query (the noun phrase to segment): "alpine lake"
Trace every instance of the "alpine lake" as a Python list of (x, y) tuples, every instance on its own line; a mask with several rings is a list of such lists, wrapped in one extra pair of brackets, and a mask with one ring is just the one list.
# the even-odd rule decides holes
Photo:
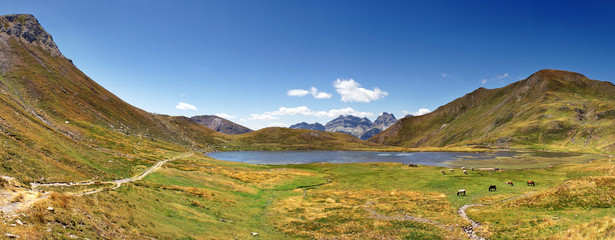
[(264, 165), (284, 165), (293, 164), (328, 163), (342, 164), (347, 163), (396, 162), (404, 164), (413, 164), (444, 167), (458, 167), (462, 166), (480, 168), (491, 168), (495, 167), (509, 169), (541, 168), (570, 163), (586, 163), (601, 156), (597, 154), (533, 151), (508, 151), (486, 152), (385, 152), (363, 151), (236, 151), (232, 152), (213, 152), (206, 155), (219, 160)]

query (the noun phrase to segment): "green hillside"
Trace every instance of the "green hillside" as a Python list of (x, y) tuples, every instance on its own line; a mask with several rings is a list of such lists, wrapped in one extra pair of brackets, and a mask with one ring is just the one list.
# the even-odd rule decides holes
[(615, 86), (609, 82), (591, 80), (580, 74), (571, 72), (555, 70), (542, 70), (525, 79), (497, 89), (478, 89), (441, 107), (426, 115), (404, 118), (388, 129), (369, 140), (376, 143), (393, 146), (416, 147), (472, 146), (502, 148), (525, 148), (547, 150), (610, 152), (615, 151), (615, 107)]
[(223, 146), (220, 150), (356, 150), (379, 149), (384, 149), (379, 145), (361, 140), (348, 134), (335, 132), (329, 132), (301, 129), (294, 129), (275, 127), (270, 127), (244, 134), (232, 136), (228, 136), (231, 140), (227, 146)]

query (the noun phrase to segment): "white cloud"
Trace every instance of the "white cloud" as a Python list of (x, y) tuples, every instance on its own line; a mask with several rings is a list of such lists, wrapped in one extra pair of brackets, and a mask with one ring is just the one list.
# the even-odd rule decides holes
[(504, 74), (496, 76), (497, 79), (500, 80), (505, 78), (509, 78), (509, 74), (507, 73)]
[(340, 115), (351, 115), (359, 117), (370, 117), (374, 115), (373, 113), (367, 112), (360, 112), (353, 109), (349, 107), (345, 108), (339, 109), (332, 109), (327, 112), (321, 111), (320, 110), (316, 116), (321, 117), (336, 117)]
[(233, 119), (237, 117), (224, 113), (215, 113), (217, 114), (213, 114), (216, 116), (227, 119)]
[(332, 97), (332, 94), (324, 92), (318, 92), (317, 88), (313, 87), (311, 87), (310, 90), (310, 92), (314, 98), (319, 99), (328, 99)]
[(301, 97), (307, 95), (309, 92), (307, 90), (299, 89), (292, 89), (287, 92), (288, 97), (289, 96), (296, 96)]
[(401, 112), (405, 115), (403, 116), (410, 114), (414, 116), (418, 116), (426, 114), (431, 112), (432, 111), (426, 108), (420, 108), (418, 111), (414, 112), (410, 112), (406, 110), (404, 110)]
[(265, 113), (266, 114), (251, 114), (248, 120), (274, 120), (279, 119), (279, 118), (269, 114)]
[(497, 75), (494, 77), (489, 78), (485, 78), (481, 80), (482, 84), (486, 84), (487, 82), (491, 82), (496, 80), (501, 81), (505, 79), (511, 78), (509, 77), (511, 76), (507, 73), (503, 73), (505, 74)]
[(332, 94), (324, 92), (319, 92), (316, 87), (312, 87), (308, 90), (300, 89), (292, 89), (287, 92), (288, 97), (289, 96), (293, 96), (302, 97), (308, 94), (311, 94), (314, 98), (319, 99), (327, 99), (332, 97)]
[(281, 123), (271, 123), (267, 125), (269, 126), (267, 127), (287, 127), (291, 126), (289, 124)]
[(441, 73), (442, 78), (446, 78), (448, 75), (449, 74), (443, 73)]
[(176, 106), (177, 109), (182, 110), (198, 110), (195, 106), (187, 103), (181, 102), (179, 102)]
[(426, 108), (421, 108), (416, 112), (412, 113), (412, 115), (417, 116), (423, 115), (431, 112), (432, 111)]
[(377, 87), (372, 90), (362, 88), (360, 84), (352, 79), (347, 80), (337, 79), (333, 85), (341, 96), (341, 100), (345, 102), (363, 102), (367, 103), (381, 98), (388, 95), (387, 91), (382, 91)]
[(363, 112), (357, 111), (349, 107), (345, 108), (337, 109), (332, 109), (328, 111), (313, 111), (308, 108), (309, 107), (303, 106), (293, 108), (281, 107), (276, 111), (268, 112), (261, 114), (251, 114), (251, 117), (247, 120), (272, 120), (279, 119), (278, 115), (279, 116), (284, 116), (297, 115), (319, 117), (336, 117), (340, 115), (351, 115), (359, 117), (369, 117), (373, 116), (373, 113), (367, 112)]

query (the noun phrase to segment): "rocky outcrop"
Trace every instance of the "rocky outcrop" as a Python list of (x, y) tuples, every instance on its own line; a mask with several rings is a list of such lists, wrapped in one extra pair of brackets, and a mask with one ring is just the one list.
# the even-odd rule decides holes
[(378, 128), (371, 128), (360, 136), (359, 138), (363, 140), (366, 140), (378, 134), (378, 133), (382, 132), (382, 130)]
[(376, 128), (381, 130), (382, 131), (386, 129), (395, 123), (397, 120), (393, 114), (390, 114), (386, 112), (383, 112), (382, 114), (378, 116), (378, 117), (374, 122), (372, 126), (372, 128)]
[(295, 124), (289, 127), (292, 129), (307, 129), (321, 131), (325, 131), (325, 126), (317, 122), (313, 124), (309, 124), (305, 122), (300, 122), (302, 123)]
[(38, 21), (34, 16), (27, 14), (15, 14), (13, 15), (8, 15), (0, 16), (0, 37), (12, 36), (22, 41), (38, 45), (47, 51), (53, 56), (63, 56), (53, 40), (51, 35), (45, 31)]
[(354, 116), (349, 115), (345, 116), (340, 116), (328, 122), (325, 126), (325, 131), (332, 132), (338, 132), (347, 133), (354, 136), (358, 138), (371, 128), (373, 123), (369, 119), (365, 118), (361, 118)]
[(252, 130), (248, 128), (225, 119), (214, 115), (202, 115), (198, 116), (194, 116), (189, 119), (201, 125), (209, 128), (218, 132), (226, 134), (233, 135), (241, 134), (251, 132)]

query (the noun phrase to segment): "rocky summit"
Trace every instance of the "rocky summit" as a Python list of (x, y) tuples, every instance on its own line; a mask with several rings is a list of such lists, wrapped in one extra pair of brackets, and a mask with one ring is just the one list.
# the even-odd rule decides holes
[[(34, 16), (27, 14), (16, 14), (12, 15), (8, 15), (0, 16), (0, 33), (5, 33), (9, 36), (14, 36), (18, 39), (25, 42), (38, 45), (47, 51), (53, 56), (61, 56), (62, 54), (53, 40), (52, 36), (44, 30), (38, 21)], [(0, 43), (6, 45), (6, 36)]]
[(332, 120), (325, 124), (325, 131), (332, 132), (340, 132), (349, 134), (354, 136), (358, 138), (364, 133), (371, 128), (373, 123), (368, 119), (364, 117), (365, 118), (361, 118), (354, 116), (349, 115), (345, 116), (340, 116)]
[(223, 118), (213, 115), (202, 115), (198, 116), (194, 116), (189, 119), (199, 124), (221, 133), (226, 134), (233, 135), (247, 133), (253, 131), (248, 128)]
[(317, 122), (312, 124), (309, 124), (305, 122), (300, 122), (302, 123), (295, 124), (289, 127), (289, 128), (294, 129), (307, 129), (321, 131), (325, 131), (325, 126)]

